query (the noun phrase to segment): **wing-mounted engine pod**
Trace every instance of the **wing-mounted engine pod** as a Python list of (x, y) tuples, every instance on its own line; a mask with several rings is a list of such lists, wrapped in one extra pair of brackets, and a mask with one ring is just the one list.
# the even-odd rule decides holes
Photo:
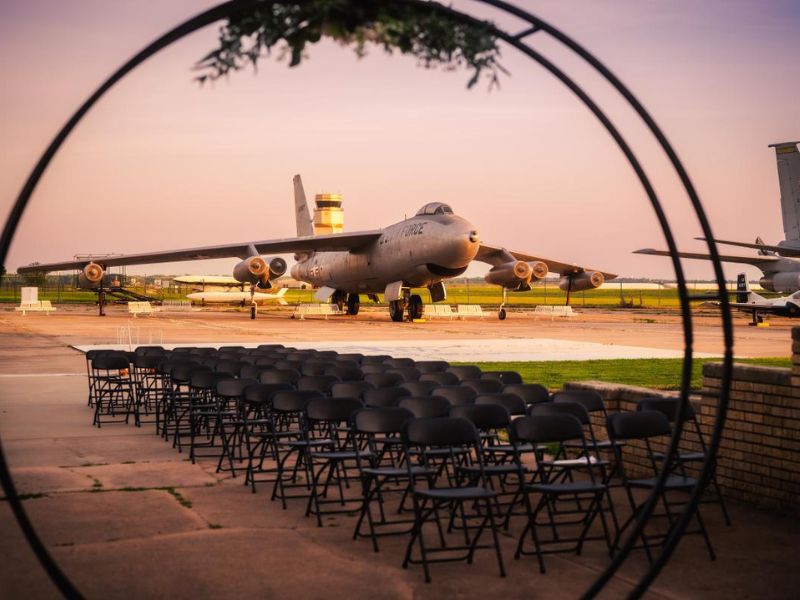
[(82, 289), (94, 289), (99, 288), (105, 274), (105, 272), (102, 266), (96, 263), (90, 262), (81, 271), (78, 276), (78, 286)]
[(500, 286), (511, 289), (515, 289), (521, 286), (527, 285), (534, 273), (532, 265), (524, 261), (510, 261), (494, 267), (486, 274), (484, 278), (487, 283)]
[(531, 267), (532, 277), (533, 279), (540, 280), (545, 278), (549, 272), (549, 268), (547, 264), (541, 261), (532, 261), (527, 264)]
[(270, 281), (284, 275), (287, 269), (287, 264), (285, 260), (277, 257), (273, 258), (260, 256), (253, 256), (243, 260), (234, 267), (233, 272), (233, 276), (238, 282), (254, 284), (260, 287), (269, 288), (271, 287)]
[(800, 273), (784, 272), (782, 273), (773, 273), (767, 276), (761, 278), (759, 282), (762, 288), (769, 291), (783, 293), (791, 293), (800, 289)]
[(559, 281), (559, 288), (564, 291), (584, 291), (600, 287), (605, 281), (605, 277), (601, 272), (595, 271), (585, 271), (571, 276), (567, 275), (561, 277)]

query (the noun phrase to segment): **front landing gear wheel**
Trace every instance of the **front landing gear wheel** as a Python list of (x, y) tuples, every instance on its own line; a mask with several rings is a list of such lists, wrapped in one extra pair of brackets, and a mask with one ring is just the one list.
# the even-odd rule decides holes
[(403, 319), (404, 306), (402, 301), (390, 301), (389, 306), (390, 316), (393, 322), (401, 322)]
[(250, 318), (252, 319), (256, 319), (257, 311), (257, 306), (254, 302), (250, 307)]
[(359, 295), (352, 293), (348, 296), (347, 305), (347, 314), (354, 316), (359, 313), (360, 303)]
[(501, 320), (501, 321), (506, 319), (506, 310), (503, 308), (501, 308), (498, 313), (498, 319)]
[(410, 321), (416, 320), (422, 318), (424, 309), (423, 305), (423, 301), (419, 295), (412, 295), (409, 302), (408, 309), (408, 316)]

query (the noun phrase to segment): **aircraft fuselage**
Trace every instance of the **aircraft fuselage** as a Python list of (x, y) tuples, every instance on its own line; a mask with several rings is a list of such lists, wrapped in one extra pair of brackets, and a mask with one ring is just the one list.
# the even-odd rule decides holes
[(475, 227), (464, 218), (451, 214), (439, 215), (419, 215), (389, 226), (375, 242), (364, 248), (352, 251), (313, 253), (298, 256), (298, 262), (291, 268), (291, 274), (294, 279), (308, 283), (315, 287), (327, 287), (349, 293), (382, 293), (388, 284), (402, 280), (404, 287), (424, 287), (462, 274), (477, 254), (480, 244)]

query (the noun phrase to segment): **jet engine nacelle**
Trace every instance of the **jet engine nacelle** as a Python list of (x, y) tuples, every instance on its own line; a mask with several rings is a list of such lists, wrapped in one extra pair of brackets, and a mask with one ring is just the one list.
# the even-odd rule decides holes
[(600, 272), (594, 271), (587, 271), (570, 276), (562, 276), (559, 281), (559, 288), (564, 291), (583, 291), (597, 288), (601, 286), (605, 281), (604, 275)]
[(546, 276), (548, 272), (548, 268), (546, 264), (540, 261), (529, 262), (521, 261), (510, 261), (496, 266), (489, 271), (484, 278), (487, 283), (504, 287), (510, 289), (530, 289), (529, 284), (531, 278), (540, 279)]
[(266, 288), (271, 288), (270, 282), (286, 273), (287, 267), (286, 261), (277, 257), (273, 258), (261, 256), (254, 256), (243, 260), (234, 267), (233, 272), (233, 277), (241, 283), (255, 284), (259, 287)]
[(784, 293), (791, 293), (800, 290), (800, 273), (796, 272), (785, 272), (783, 273), (774, 273), (761, 278), (759, 282), (762, 288), (769, 291)]
[(102, 266), (96, 263), (88, 263), (78, 275), (78, 287), (82, 289), (95, 289), (99, 287), (103, 279), (105, 272)]

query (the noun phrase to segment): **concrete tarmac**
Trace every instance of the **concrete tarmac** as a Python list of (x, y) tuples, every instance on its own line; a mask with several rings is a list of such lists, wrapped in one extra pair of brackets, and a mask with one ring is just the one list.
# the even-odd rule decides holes
[[(626, 345), (679, 349), (680, 326), (673, 315), (649, 317), (657, 322), (638, 322), (612, 314), (564, 321), (509, 319), (502, 324), (496, 321), (395, 324), (369, 314), (356, 320), (298, 321), (271, 314), (252, 322), (243, 313), (159, 315), (151, 319), (131, 319), (113, 310), (104, 320), (79, 310), (24, 317), (7, 313), (0, 316), (0, 434), (19, 492), (28, 496), (24, 504), (46, 545), (79, 589), (89, 598), (182, 598), (247, 596), (277, 598), (528, 598), (579, 597), (609, 561), (601, 543), (588, 543), (582, 556), (564, 555), (547, 557), (548, 574), (539, 574), (533, 557), (512, 560), (518, 527), (500, 539), (509, 576), (501, 580), (491, 552), (478, 552), (474, 565), (454, 564), (433, 566), (433, 584), (425, 584), (420, 567), (400, 568), (406, 537), (385, 538), (377, 555), (365, 540), (351, 541), (354, 518), (346, 516), (328, 517), (321, 528), (305, 516), (303, 502), (292, 502), (286, 511), (270, 499), (266, 486), (253, 495), (243, 484), (242, 475), (234, 479), (215, 472), (216, 460), (202, 460), (194, 465), (154, 433), (153, 426), (108, 425), (98, 429), (91, 426), (91, 411), (86, 405), (85, 361), (70, 344), (116, 343), (120, 330), (129, 326), (143, 344), (157, 331), (174, 343), (367, 340), (472, 339), (479, 345), (481, 337), (623, 340)], [(733, 527), (725, 527), (715, 506), (703, 508), (719, 559), (711, 563), (698, 536), (686, 538), (649, 593), (649, 598), (795, 598), (800, 579), (795, 565), (800, 526), (796, 520), (732, 504)], [(54, 598), (58, 595), (26, 545), (5, 501), (0, 503), (0, 598)], [(788, 355), (788, 328), (754, 329), (740, 323), (736, 347), (749, 355)], [(645, 569), (645, 556), (636, 553), (610, 585), (604, 597), (623, 597)], [(714, 352), (719, 339), (710, 321), (696, 332), (698, 350)]]

